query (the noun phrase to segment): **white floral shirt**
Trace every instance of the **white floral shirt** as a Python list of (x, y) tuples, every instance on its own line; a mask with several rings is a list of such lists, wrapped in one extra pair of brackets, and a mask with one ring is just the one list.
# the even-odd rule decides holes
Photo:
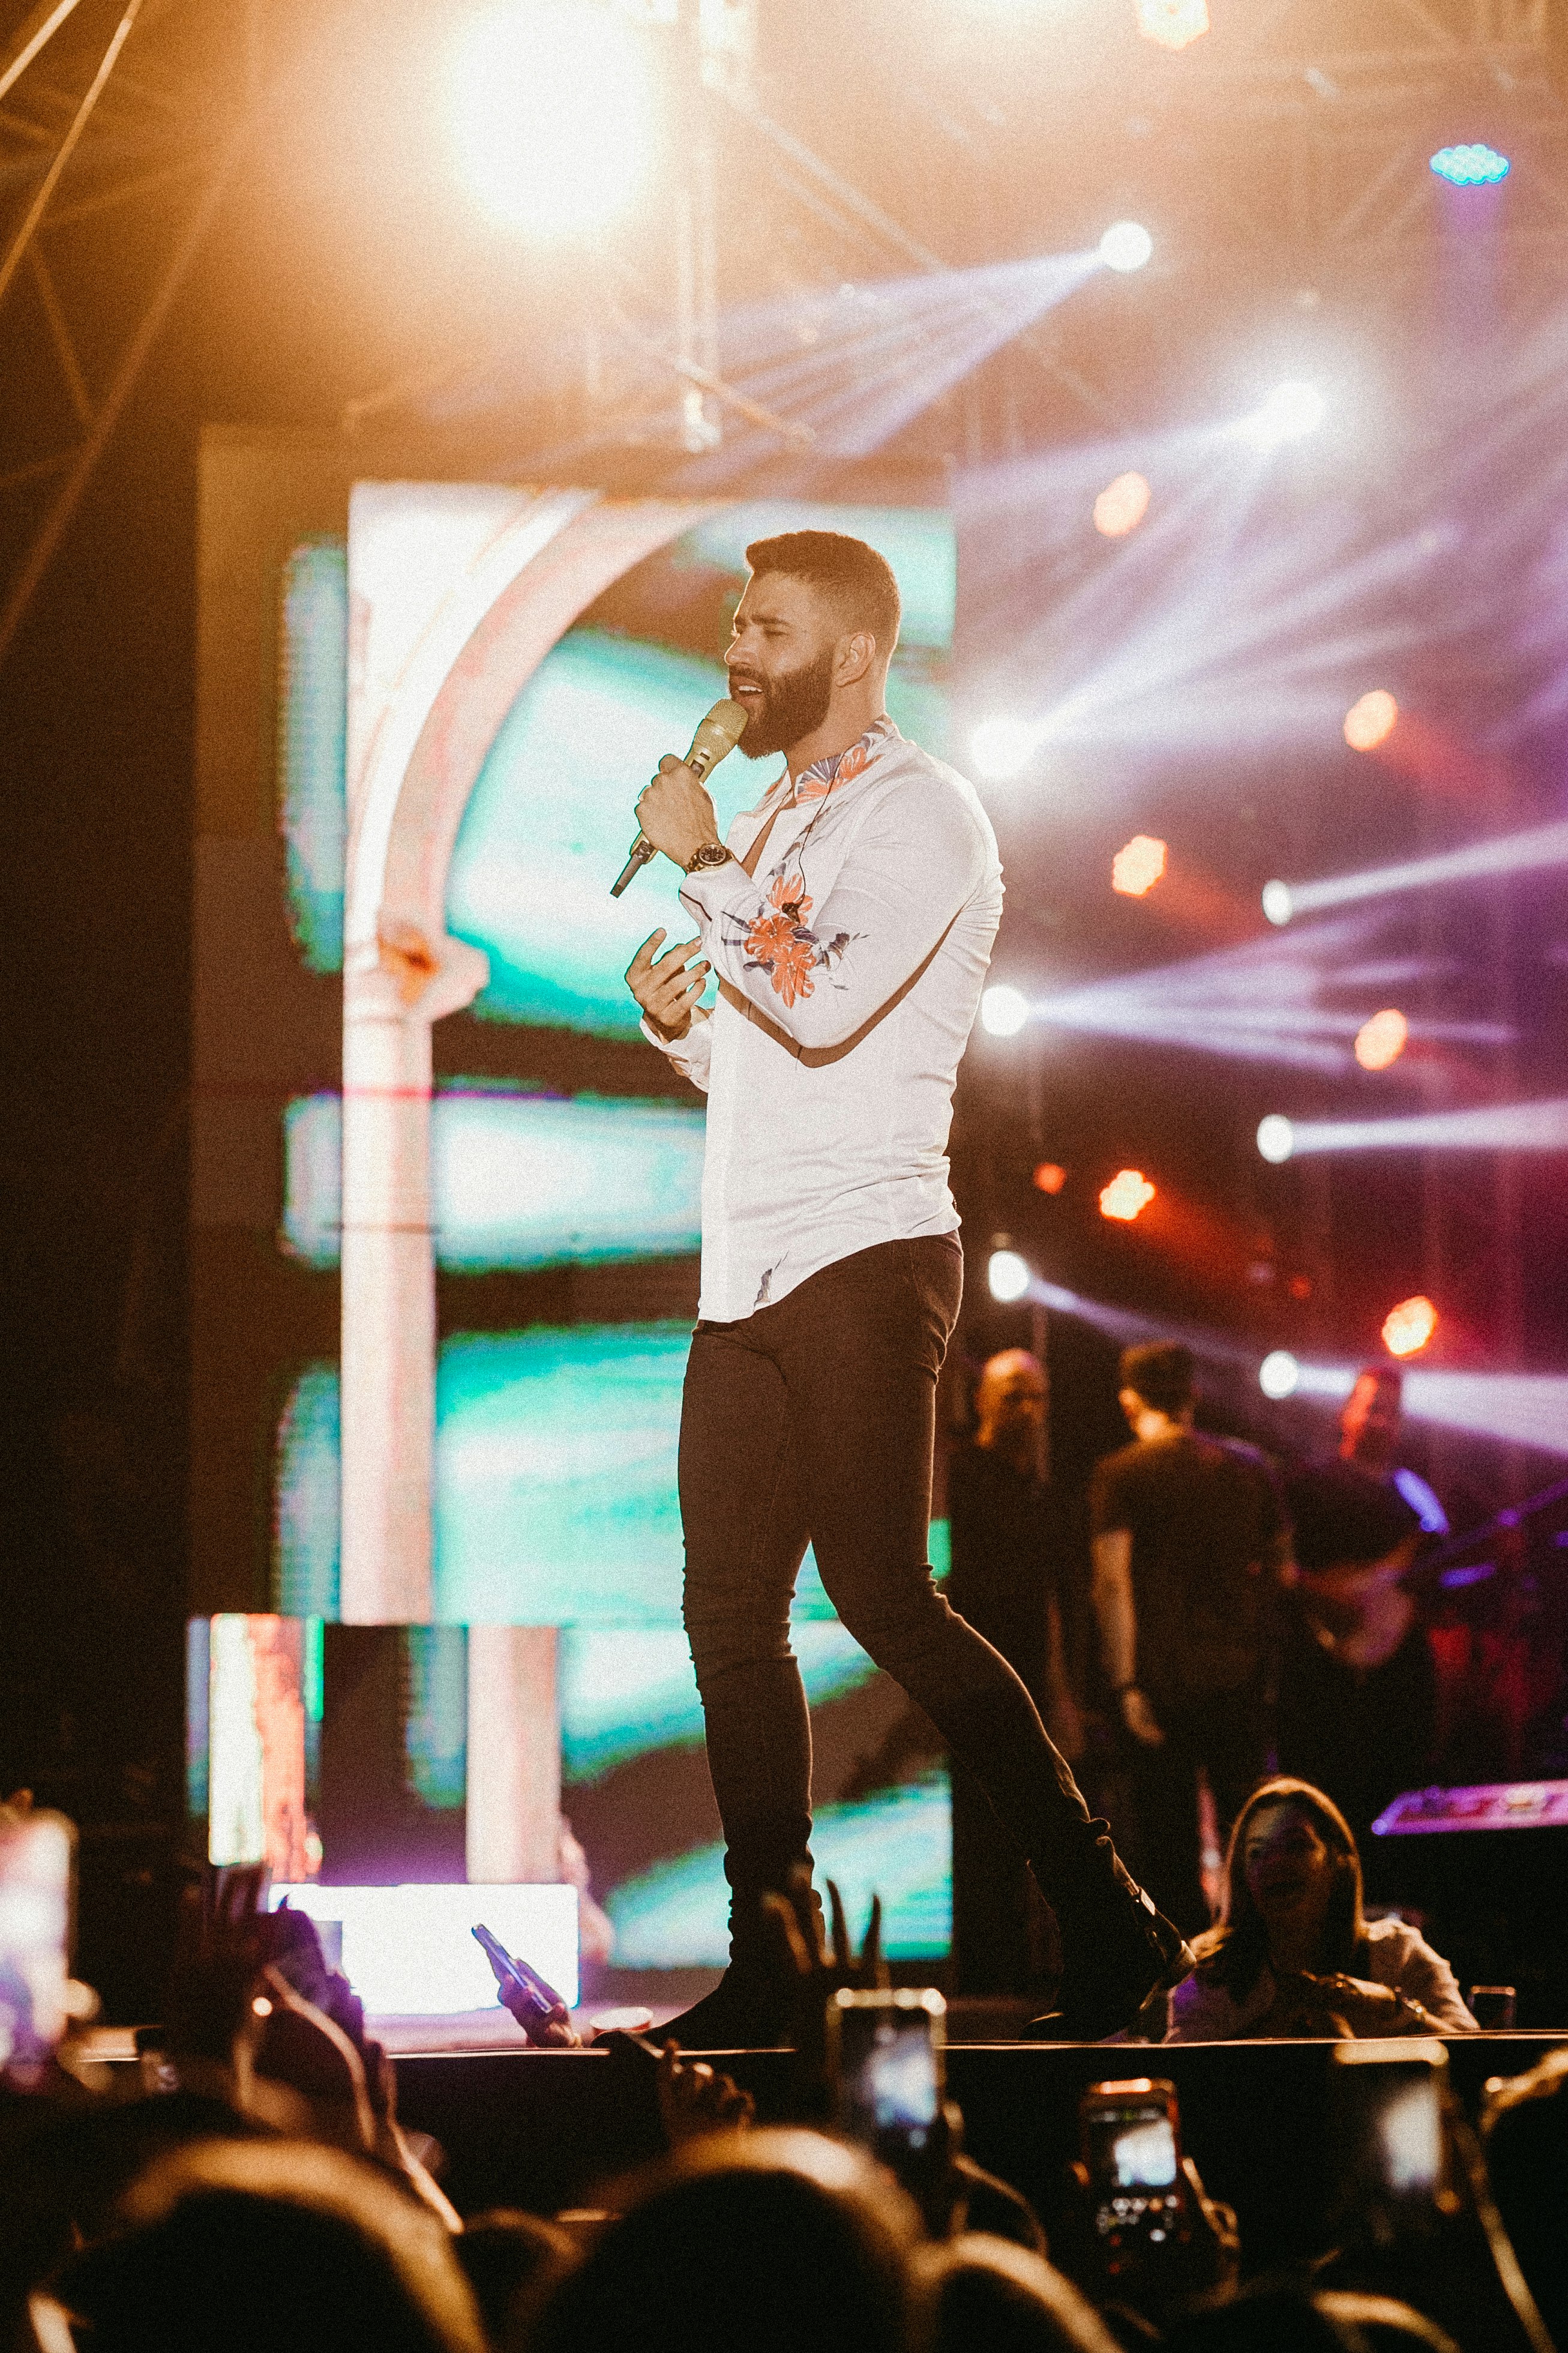
[(945, 1153), (956, 1071), (973, 1025), (1001, 912), (1002, 879), (994, 832), (973, 786), (882, 719), (847, 752), (804, 772), (792, 794), (787, 774), (731, 827), (727, 845), (739, 860), (773, 819), (755, 879), (735, 862), (689, 876), (680, 892), (721, 987), (721, 1001), (672, 1046), (644, 1024), (645, 1034), (710, 1097), (702, 1210), (701, 1316), (730, 1323), (779, 1300), (821, 1268), (872, 1244), (956, 1230)]

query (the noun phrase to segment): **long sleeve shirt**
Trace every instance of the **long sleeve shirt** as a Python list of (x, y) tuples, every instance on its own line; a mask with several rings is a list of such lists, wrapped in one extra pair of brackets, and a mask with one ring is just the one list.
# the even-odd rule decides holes
[(868, 1246), (957, 1229), (945, 1156), (956, 1071), (974, 1019), (1001, 910), (1002, 880), (994, 831), (971, 785), (881, 720), (846, 753), (804, 772), (792, 791), (787, 774), (731, 827), (727, 845), (738, 860), (770, 826), (754, 879), (736, 861), (689, 876), (680, 893), (721, 985), (720, 1003), (675, 1043), (644, 1032), (710, 1098), (702, 1205), (701, 1317), (731, 1323), (777, 1301), (820, 1269)]
[[(1387, 1988), (1423, 2006), (1443, 2034), (1476, 2031), (1476, 2021), (1465, 2003), (1450, 1964), (1432, 1948), (1414, 1927), (1395, 1919), (1369, 1922), (1364, 1945), (1351, 1972), (1361, 1980)], [(1279, 1989), (1272, 1971), (1266, 1964), (1248, 1994), (1238, 2003), (1224, 1986), (1205, 1980), (1200, 1970), (1175, 1986), (1168, 1999), (1168, 2026), (1163, 2039), (1170, 2042), (1225, 2040), (1244, 2036), (1272, 2008)]]

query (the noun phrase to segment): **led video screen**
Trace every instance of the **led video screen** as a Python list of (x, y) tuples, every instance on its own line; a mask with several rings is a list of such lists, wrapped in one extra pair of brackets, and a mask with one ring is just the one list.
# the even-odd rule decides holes
[[(290, 1882), (584, 1880), (584, 1957), (616, 1969), (683, 1968), (724, 1957), (726, 1889), (680, 1608), (681, 1543), (674, 1480), (680, 1388), (695, 1303), (704, 1102), (640, 1039), (623, 970), (649, 930), (683, 923), (662, 860), (613, 901), (640, 785), (725, 689), (721, 658), (751, 538), (807, 525), (850, 530), (879, 545), (898, 573), (906, 615), (889, 707), (906, 731), (942, 752), (956, 571), (950, 518), (939, 509), (602, 500), (586, 492), (405, 479), (357, 483), (309, 451), (210, 438), (205, 464), (201, 839), (197, 842), (196, 1088), (192, 1237), (195, 1363), (190, 1807), (216, 1854), (262, 1853)], [(930, 1742), (898, 1737), (906, 1703), (837, 1623), (808, 1555), (795, 1601), (795, 1641), (814, 1715), (818, 1862), (859, 1912), (880, 1892), (895, 1957), (944, 1953), (950, 1915), (947, 1789)], [(508, 1828), (504, 1757), (546, 1743), (553, 1764), (526, 1802), (561, 1818), (559, 1837)], [(548, 1677), (531, 1651), (526, 1724), (495, 1647), (510, 1629), (549, 1637)], [(732, 757), (713, 780), (721, 820), (756, 800), (777, 767)]]

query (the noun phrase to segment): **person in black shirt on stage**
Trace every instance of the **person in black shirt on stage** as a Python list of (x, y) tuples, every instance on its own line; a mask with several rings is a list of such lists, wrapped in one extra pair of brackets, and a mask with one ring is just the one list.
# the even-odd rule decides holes
[(1187, 1935), (1207, 1926), (1210, 1913), (1202, 1887), (1197, 1778), (1202, 1769), (1213, 1794), (1222, 1842), (1245, 1798), (1267, 1768), (1266, 1634), (1272, 1588), (1289, 1562), (1289, 1534), (1274, 1480), (1262, 1456), (1247, 1446), (1193, 1432), (1193, 1356), (1177, 1344), (1149, 1344), (1124, 1352), (1120, 1398), (1136, 1442), (1098, 1464), (1090, 1490), (1094, 1610), (1118, 1715), (1131, 1744), (1134, 1796), (1152, 1893)]
[[(1059, 1748), (1071, 1760), (1081, 1747), (1078, 1716), (1067, 1679), (1055, 1570), (1059, 1546), (1050, 1491), (1039, 1472), (1048, 1391), (1040, 1361), (1021, 1348), (994, 1356), (984, 1367), (975, 1398), (976, 1431), (948, 1464), (948, 1494), (952, 1565), (945, 1590), (953, 1608), (1006, 1659), (1028, 1688)], [(954, 1990), (967, 1996), (1023, 1994), (1032, 1975), (1028, 1895), (1023, 1854), (1003, 1829), (979, 1786), (954, 1759), (952, 1766), (953, 1941)]]

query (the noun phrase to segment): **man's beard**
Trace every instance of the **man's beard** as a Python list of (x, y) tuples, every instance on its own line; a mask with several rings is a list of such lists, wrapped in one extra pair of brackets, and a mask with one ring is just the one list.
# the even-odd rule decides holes
[(751, 713), (737, 744), (740, 751), (752, 760), (786, 751), (814, 732), (826, 720), (831, 702), (835, 649), (829, 646), (816, 659), (770, 681), (754, 675), (747, 681), (760, 687), (763, 697), (761, 706)]

